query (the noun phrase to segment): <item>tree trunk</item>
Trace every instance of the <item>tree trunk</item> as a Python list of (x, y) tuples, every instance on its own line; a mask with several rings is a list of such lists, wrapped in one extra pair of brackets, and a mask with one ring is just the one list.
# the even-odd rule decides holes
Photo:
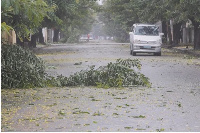
[(16, 43), (21, 46), (23, 47), (23, 42), (20, 41), (19, 37), (16, 38)]
[(183, 23), (182, 27), (183, 31), (182, 36), (183, 34), (182, 39), (183, 44), (186, 44), (187, 42), (187, 36), (186, 23)]
[(55, 29), (54, 32), (53, 42), (58, 42), (58, 40), (59, 30), (57, 29)]
[(169, 44), (172, 45), (172, 37), (170, 25), (170, 24), (169, 20), (167, 23), (166, 21), (167, 29), (167, 33), (169, 41)]
[(162, 21), (162, 32), (164, 33), (164, 37), (162, 41), (162, 42), (166, 43), (167, 41), (167, 28), (166, 21)]
[(35, 34), (31, 36), (31, 40), (30, 45), (32, 48), (36, 48), (36, 46), (37, 34)]
[(190, 20), (191, 20), (194, 27), (194, 50), (199, 50), (200, 48), (200, 22), (195, 21), (195, 19), (194, 18), (190, 18)]
[(195, 50), (199, 50), (200, 48), (200, 28), (199, 27), (200, 23), (196, 23), (195, 25), (194, 23), (194, 48)]
[(180, 31), (182, 23), (178, 23), (174, 25), (173, 28), (173, 36), (174, 34), (173, 39), (173, 43), (174, 45), (178, 45), (180, 41), (181, 37), (181, 31)]
[(26, 49), (30, 48), (30, 42), (27, 38), (23, 38), (23, 41), (21, 41), (17, 36), (16, 40), (18, 45), (19, 44), (21, 47), (26, 48), (28, 48)]
[(42, 32), (42, 28), (39, 28), (39, 34), (38, 32), (39, 39), (39, 43), (44, 44), (45, 44), (44, 41), (43, 33)]

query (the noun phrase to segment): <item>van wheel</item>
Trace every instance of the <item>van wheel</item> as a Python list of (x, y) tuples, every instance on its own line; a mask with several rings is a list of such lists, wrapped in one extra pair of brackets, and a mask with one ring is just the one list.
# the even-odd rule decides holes
[(131, 43), (130, 46), (130, 54), (131, 56), (133, 51), (132, 50)]
[(161, 56), (161, 52), (157, 52), (159, 53), (154, 53), (155, 56)]
[(136, 56), (136, 52), (132, 52), (132, 55), (135, 56)]

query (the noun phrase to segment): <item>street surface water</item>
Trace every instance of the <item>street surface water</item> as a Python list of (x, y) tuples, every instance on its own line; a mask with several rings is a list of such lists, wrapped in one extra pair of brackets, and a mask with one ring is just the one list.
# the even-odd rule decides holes
[(108, 42), (89, 42), (91, 43), (69, 44), (54, 44), (50, 46), (36, 49), (35, 53), (46, 62), (47, 68), (47, 72), (53, 76), (61, 75), (68, 76), (78, 71), (86, 69), (95, 64), (96, 68), (105, 65), (110, 62), (115, 62), (117, 58), (128, 59), (126, 58), (134, 59), (138, 58), (142, 64), (141, 72), (151, 79), (152, 88), (140, 87), (114, 88), (104, 89), (102, 88), (88, 87), (39, 88), (27, 89), (1, 90), (1, 118), (2, 116), (1, 127), (1, 131), (57, 131), (55, 132), (64, 131), (115, 131), (113, 132), (121, 131), (130, 132), (128, 131), (146, 132), (167, 131), (174, 132), (179, 131), (183, 132), (194, 131), (200, 131), (200, 58), (195, 58), (174, 52), (168, 49), (163, 49), (162, 56), (154, 56), (151, 54), (139, 54), (136, 56), (131, 56), (129, 50), (129, 45), (127, 44)]

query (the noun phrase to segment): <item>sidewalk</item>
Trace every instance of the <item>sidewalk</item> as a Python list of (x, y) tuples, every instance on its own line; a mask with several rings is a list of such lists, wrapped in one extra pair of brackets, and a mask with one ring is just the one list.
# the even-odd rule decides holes
[(192, 46), (187, 46), (189, 47), (185, 46), (180, 46), (172, 47), (168, 45), (165, 45), (164, 48), (171, 49), (174, 51), (179, 52), (183, 54), (187, 54), (192, 56), (199, 57), (200, 59), (200, 50), (194, 50)]

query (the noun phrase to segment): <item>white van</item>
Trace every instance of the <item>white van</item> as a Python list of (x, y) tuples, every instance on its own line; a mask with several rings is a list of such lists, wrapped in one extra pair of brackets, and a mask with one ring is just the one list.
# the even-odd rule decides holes
[(161, 52), (162, 38), (163, 33), (159, 33), (159, 27), (155, 26), (157, 25), (145, 24), (133, 24), (132, 29), (133, 30), (129, 33), (130, 37), (130, 54), (134, 56), (137, 54), (135, 53), (154, 53), (154, 55), (156, 55), (161, 56)]

